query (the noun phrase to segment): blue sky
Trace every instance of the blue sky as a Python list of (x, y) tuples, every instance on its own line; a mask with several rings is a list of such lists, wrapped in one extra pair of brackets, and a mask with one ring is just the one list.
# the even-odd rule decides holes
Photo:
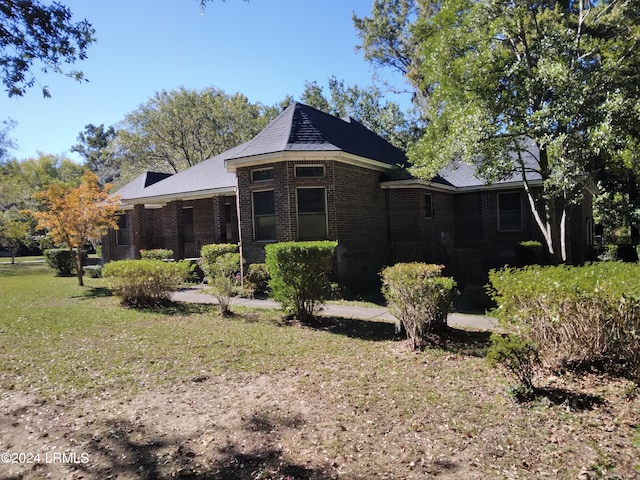
[[(114, 125), (157, 92), (182, 86), (198, 90), (213, 85), (229, 94), (244, 93), (250, 101), (273, 105), (290, 95), (299, 98), (307, 81), (316, 81), (323, 86), (332, 74), (347, 84), (365, 87), (374, 83), (372, 77), (375, 71), (354, 49), (359, 41), (351, 20), (352, 13), (362, 16), (370, 14), (372, 0), (226, 0), (215, 0), (201, 13), (198, 0), (60, 0), (72, 10), (75, 19), (87, 18), (95, 28), (98, 41), (88, 51), (88, 59), (73, 66), (82, 70), (89, 82), (80, 83), (60, 75), (53, 74), (36, 76), (40, 85), (49, 87), (53, 98), (43, 99), (40, 87), (31, 88), (24, 97), (10, 98), (3, 94), (0, 120), (9, 117), (19, 123), (11, 135), (19, 145), (12, 155), (20, 159), (37, 156), (37, 152), (60, 154), (79, 159), (68, 151), (87, 123)], [(400, 86), (403, 80), (395, 76), (391, 81)]]

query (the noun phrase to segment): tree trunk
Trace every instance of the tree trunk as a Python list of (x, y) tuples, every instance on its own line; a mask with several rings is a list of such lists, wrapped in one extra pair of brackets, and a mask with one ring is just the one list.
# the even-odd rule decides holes
[[(84, 275), (83, 266), (83, 262), (82, 257), (80, 252), (80, 248), (78, 248), (75, 252), (76, 271), (77, 275), (78, 283), (79, 286), (84, 286), (83, 279), (83, 273)], [(71, 250), (73, 255), (73, 247)]]
[[(563, 199), (561, 208), (562, 212), (560, 221), (558, 223), (558, 210), (559, 206), (555, 199), (544, 199), (544, 217), (543, 219), (535, 204), (535, 200), (529, 186), (529, 182), (527, 178), (524, 163), (519, 152), (522, 175), (524, 187), (529, 202), (530, 210), (543, 236), (549, 255), (554, 263), (565, 263), (567, 258), (566, 249), (566, 203)], [(540, 148), (540, 156), (539, 161), (542, 178), (545, 179), (545, 166), (548, 164), (546, 148)]]

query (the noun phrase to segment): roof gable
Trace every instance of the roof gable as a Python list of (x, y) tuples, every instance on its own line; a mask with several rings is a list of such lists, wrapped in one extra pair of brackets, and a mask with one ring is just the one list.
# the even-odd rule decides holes
[(171, 176), (171, 173), (155, 172), (148, 171), (138, 176), (133, 180), (125, 185), (115, 192), (122, 199), (134, 198), (140, 195), (146, 188)]

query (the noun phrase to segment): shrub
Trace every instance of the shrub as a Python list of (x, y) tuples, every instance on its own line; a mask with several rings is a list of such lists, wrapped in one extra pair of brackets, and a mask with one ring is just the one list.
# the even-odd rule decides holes
[(315, 242), (289, 242), (272, 244), (265, 246), (267, 267), (270, 277), (270, 286), (274, 300), (279, 302), (285, 310), (299, 320), (304, 321), (310, 320), (315, 312), (330, 295), (330, 276), (333, 269), (334, 253), (338, 243), (334, 241), (317, 241)]
[[(202, 269), (206, 277), (210, 276), (209, 268), (215, 264), (217, 257), (221, 256), (228, 253), (238, 253), (238, 246), (235, 244), (219, 243), (221, 244), (213, 244), (203, 245), (200, 252)], [(238, 272), (240, 269), (238, 264), (238, 266)]]
[(201, 266), (209, 287), (207, 291), (215, 297), (218, 303), (221, 315), (226, 316), (230, 314), (229, 306), (231, 297), (239, 291), (238, 273), (240, 272), (240, 263), (241, 259), (238, 253), (238, 246), (235, 244), (211, 244), (205, 245), (201, 248)]
[(451, 311), (453, 295), (456, 288), (456, 282), (451, 278), (441, 276), (442, 265), (415, 263), (400, 263), (386, 268), (381, 272), (383, 286), (382, 291), (388, 303), (390, 311), (400, 322), (400, 326), (404, 329), (413, 348), (423, 348), (426, 344), (426, 336), (431, 331), (441, 331), (445, 329), (447, 324), (447, 315)]
[(102, 265), (89, 265), (84, 267), (85, 272), (92, 278), (101, 278), (102, 276)]
[(516, 244), (515, 252), (516, 256), (516, 264), (520, 266), (533, 265), (537, 264), (540, 265), (545, 264), (545, 251), (543, 245), (537, 241), (523, 241)]
[(71, 276), (75, 269), (75, 252), (63, 249), (48, 249), (44, 251), (45, 261), (49, 267), (55, 270), (58, 276)]
[(143, 249), (144, 250), (140, 250), (141, 258), (151, 260), (169, 260), (173, 259), (174, 255), (173, 250), (169, 249), (151, 249), (147, 250)]
[(172, 294), (185, 279), (190, 275), (192, 268), (189, 262), (166, 262), (158, 260), (142, 259), (144, 260), (126, 260), (109, 262), (103, 268), (103, 275), (107, 280), (108, 287), (122, 298), (122, 304), (129, 306), (158, 306), (169, 302)]
[(491, 336), (491, 344), (487, 356), (487, 360), (490, 366), (494, 368), (501, 365), (506, 371), (517, 383), (510, 391), (519, 399), (525, 399), (531, 397), (534, 392), (534, 388), (533, 379), (536, 369), (539, 365), (539, 359), (537, 346), (533, 342), (523, 339), (516, 335), (502, 335), (494, 333)]
[(247, 271), (246, 278), (252, 289), (256, 292), (267, 294), (269, 291), (269, 284), (270, 278), (268, 269), (266, 263), (258, 263), (254, 264), (250, 264)]
[(521, 269), (508, 268), (490, 272), (492, 295), (498, 306), (494, 313), (505, 326), (518, 335), (537, 344), (542, 362), (552, 367), (604, 364), (613, 367), (617, 365), (637, 373), (640, 366), (640, 284), (637, 280), (640, 275), (640, 265), (620, 262), (601, 262), (581, 267), (560, 266), (552, 267), (528, 267)]

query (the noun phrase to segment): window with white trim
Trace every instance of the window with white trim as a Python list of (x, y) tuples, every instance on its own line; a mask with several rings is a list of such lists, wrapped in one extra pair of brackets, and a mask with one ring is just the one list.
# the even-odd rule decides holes
[(295, 174), (296, 178), (324, 178), (325, 174), (324, 165), (299, 165), (295, 167)]
[(122, 214), (118, 215), (117, 222), (118, 229), (115, 230), (116, 236), (116, 246), (129, 246), (129, 241), (127, 225), (127, 217), (126, 212)]
[(273, 168), (267, 168), (265, 169), (259, 169), (251, 171), (251, 181), (255, 183), (256, 182), (260, 182), (265, 181), (272, 180), (274, 172)]
[(326, 188), (297, 188), (297, 195), (298, 231), (298, 239), (302, 241), (315, 240), (327, 240)]
[(254, 233), (254, 241), (272, 241), (276, 240), (276, 229), (275, 212), (274, 191), (272, 190), (252, 192), (253, 219)]
[(522, 200), (520, 192), (513, 193), (498, 193), (498, 223), (499, 231), (507, 232), (510, 231), (520, 231), (523, 229), (522, 208)]

